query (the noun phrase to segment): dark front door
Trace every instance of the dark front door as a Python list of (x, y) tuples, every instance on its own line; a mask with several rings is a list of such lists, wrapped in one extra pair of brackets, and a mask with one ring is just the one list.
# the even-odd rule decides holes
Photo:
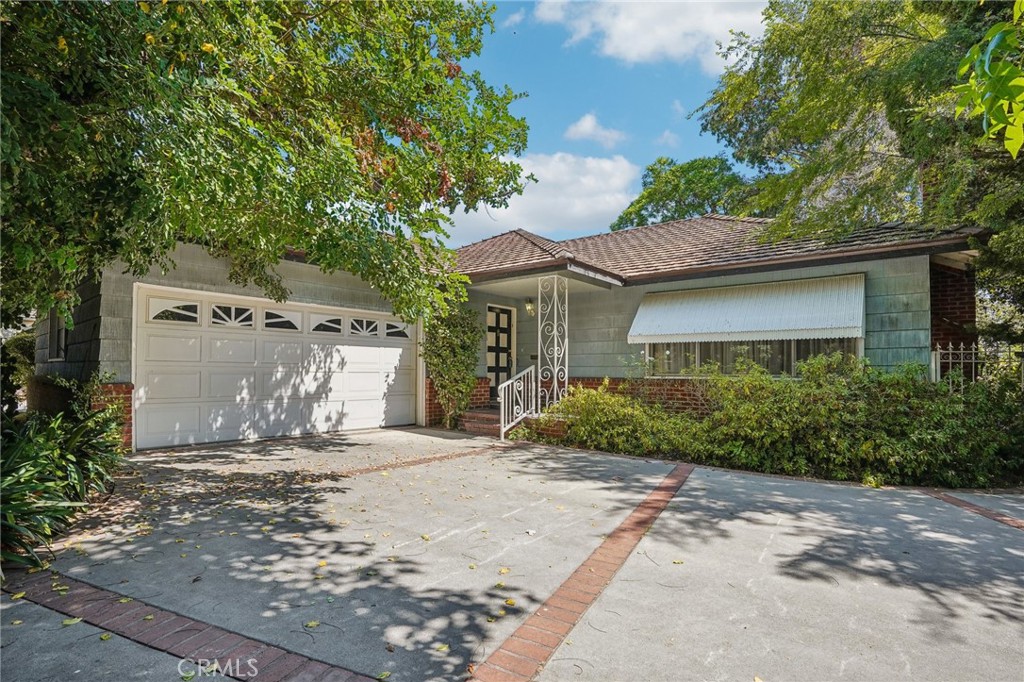
[(492, 402), (497, 399), (497, 387), (512, 377), (513, 368), (512, 352), (513, 336), (512, 309), (493, 306), (487, 306), (487, 369), (490, 382), (490, 394)]

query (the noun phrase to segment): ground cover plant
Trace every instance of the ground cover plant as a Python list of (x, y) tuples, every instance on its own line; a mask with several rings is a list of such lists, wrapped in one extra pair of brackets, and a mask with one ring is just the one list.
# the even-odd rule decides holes
[[(740, 362), (736, 374), (724, 375), (715, 367), (683, 380), (699, 382), (708, 409), (705, 415), (673, 413), (631, 395), (633, 385), (613, 390), (607, 382), (597, 389), (574, 387), (534, 425), (521, 428), (516, 437), (639, 456), (658, 456), (738, 469), (882, 485), (929, 485), (955, 487), (979, 487), (1017, 483), (1024, 477), (1024, 394), (1018, 376), (1002, 375), (973, 383), (927, 381), (920, 365), (906, 365), (893, 372), (882, 372), (853, 357), (834, 354), (800, 362), (794, 378), (776, 378), (754, 363)], [(561, 420), (563, 429), (551, 428)]]
[(34, 566), (42, 564), (38, 549), (46, 547), (70, 525), (75, 514), (83, 510), (100, 495), (108, 491), (123, 454), (121, 418), (119, 408), (113, 407), (91, 410), (95, 381), (78, 389), (76, 398), (65, 412), (52, 415), (37, 412), (14, 417), (4, 414), (0, 436), (0, 556), (4, 562)]

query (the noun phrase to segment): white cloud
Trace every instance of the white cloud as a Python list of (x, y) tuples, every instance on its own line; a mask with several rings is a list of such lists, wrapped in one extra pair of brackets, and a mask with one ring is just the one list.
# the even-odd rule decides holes
[(507, 17), (501, 24), (501, 28), (508, 28), (515, 27), (523, 21), (526, 15), (526, 9), (520, 9)]
[(449, 245), (456, 247), (514, 229), (520, 228), (555, 239), (603, 232), (635, 197), (635, 188), (641, 169), (619, 154), (611, 157), (588, 157), (559, 152), (554, 154), (527, 154), (518, 160), (525, 174), (533, 173), (538, 182), (529, 184), (522, 195), (511, 198), (508, 208), (455, 214)]
[(679, 99), (674, 99), (671, 105), (671, 109), (673, 114), (675, 118), (680, 119), (687, 115), (687, 111), (686, 109)]
[(680, 139), (679, 136), (666, 129), (656, 140), (657, 145), (672, 147), (676, 147), (679, 143)]
[(609, 150), (625, 139), (626, 135), (621, 131), (602, 127), (594, 113), (588, 113), (570, 125), (564, 133), (564, 138), (572, 140), (591, 140), (597, 142)]
[(757, 36), (762, 32), (761, 13), (767, 2), (622, 2), (610, 3), (588, 2), (563, 2), (559, 0), (542, 0), (535, 9), (534, 16), (540, 22), (563, 24), (570, 34), (567, 44), (571, 45), (592, 37), (597, 41), (602, 54), (631, 63), (698, 60), (705, 72), (715, 75), (721, 72), (725, 62), (717, 54), (716, 42), (729, 43), (731, 29)]

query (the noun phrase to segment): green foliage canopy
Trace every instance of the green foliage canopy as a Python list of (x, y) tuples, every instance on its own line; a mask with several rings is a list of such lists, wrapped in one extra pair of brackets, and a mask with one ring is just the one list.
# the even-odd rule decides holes
[(735, 171), (727, 160), (721, 157), (700, 157), (680, 164), (668, 157), (660, 157), (645, 169), (642, 179), (642, 192), (610, 226), (613, 231), (629, 227), (647, 225), (712, 213), (727, 213), (740, 203), (746, 184), (745, 180)]
[(276, 0), (265, 2), (57, 2), (3, 3), (0, 13), (4, 36), (2, 58), (2, 208), (3, 322), (9, 325), (30, 309), (75, 303), (75, 287), (118, 258), (131, 273), (142, 274), (152, 265), (171, 267), (168, 257), (178, 241), (195, 242), (230, 260), (232, 281), (257, 285), (278, 300), (288, 294), (273, 267), (289, 249), (296, 249), (327, 272), (343, 269), (355, 273), (381, 292), (405, 318), (431, 314), (459, 297), (463, 283), (443, 242), (443, 226), (457, 207), (500, 206), (522, 189), (521, 168), (510, 159), (525, 150), (527, 125), (508, 111), (520, 94), (492, 86), (460, 64), (480, 51), (494, 8), (472, 2), (362, 3)]
[(1013, 22), (997, 22), (986, 34), (982, 42), (973, 46), (961, 63), (959, 76), (969, 75), (968, 82), (953, 88), (960, 96), (957, 106), (958, 115), (965, 112), (971, 117), (982, 116), (986, 136), (996, 138), (1002, 133), (1005, 148), (1015, 160), (1024, 144), (1024, 0), (1014, 0)]
[(775, 171), (761, 180), (746, 209), (776, 211), (771, 235), (841, 233), (862, 224), (904, 219), (934, 226), (977, 225), (994, 233), (980, 261), (979, 281), (998, 299), (1024, 307), (1024, 164), (1017, 163), (994, 141), (979, 138), (972, 123), (956, 116), (957, 95), (953, 91), (961, 59), (995, 21), (1008, 19), (1012, 8), (1007, 2), (833, 2), (814, 0), (771, 0), (764, 14), (765, 32), (759, 39), (738, 34), (725, 51), (733, 60), (700, 113), (703, 128), (734, 148), (736, 158), (762, 172)]

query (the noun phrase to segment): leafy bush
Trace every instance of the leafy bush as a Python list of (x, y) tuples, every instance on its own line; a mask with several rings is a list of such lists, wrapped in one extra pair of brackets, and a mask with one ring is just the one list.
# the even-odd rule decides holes
[(20, 564), (35, 565), (41, 563), (36, 548), (49, 545), (54, 537), (69, 525), (74, 514), (84, 508), (95, 494), (107, 491), (123, 454), (120, 416), (116, 407), (85, 413), (79, 413), (87, 398), (81, 396), (71, 411), (52, 416), (33, 412), (23, 419), (3, 418), (0, 448), (0, 559)]
[(453, 428), (458, 418), (468, 407), (472, 392), (476, 385), (476, 367), (478, 350), (483, 331), (476, 312), (463, 307), (456, 307), (441, 319), (432, 319), (426, 331), (423, 353), (425, 364), (443, 414), (443, 424), (445, 428)]
[(668, 455), (681, 452), (698, 423), (685, 415), (670, 414), (659, 406), (647, 404), (641, 400), (624, 392), (611, 391), (607, 378), (597, 390), (570, 386), (565, 397), (549, 409), (535, 429), (527, 427), (515, 434), (513, 438), (529, 438), (535, 440), (552, 440), (542, 434), (544, 423), (556, 420), (565, 420), (565, 436), (558, 441), (569, 446), (640, 456)]
[(17, 391), (26, 385), (34, 370), (35, 335), (33, 330), (25, 330), (15, 334), (3, 341), (2, 348), (0, 352), (0, 399), (3, 411), (10, 415), (15, 413), (18, 404)]
[[(755, 363), (739, 363), (736, 375), (725, 376), (712, 368), (699, 376), (711, 412), (703, 419), (666, 413), (663, 409), (608, 390), (607, 382), (597, 390), (574, 388), (544, 419), (566, 419), (566, 434), (559, 443), (633, 455), (668, 455), (698, 463), (765, 472), (892, 485), (983, 486), (1019, 481), (1024, 475), (1024, 396), (1019, 377), (997, 376), (956, 389), (947, 384), (925, 381), (922, 367), (909, 364), (893, 372), (876, 371), (857, 358), (836, 354), (814, 358), (798, 365), (798, 378), (774, 378)], [(524, 431), (521, 436), (544, 440), (538, 429)]]

